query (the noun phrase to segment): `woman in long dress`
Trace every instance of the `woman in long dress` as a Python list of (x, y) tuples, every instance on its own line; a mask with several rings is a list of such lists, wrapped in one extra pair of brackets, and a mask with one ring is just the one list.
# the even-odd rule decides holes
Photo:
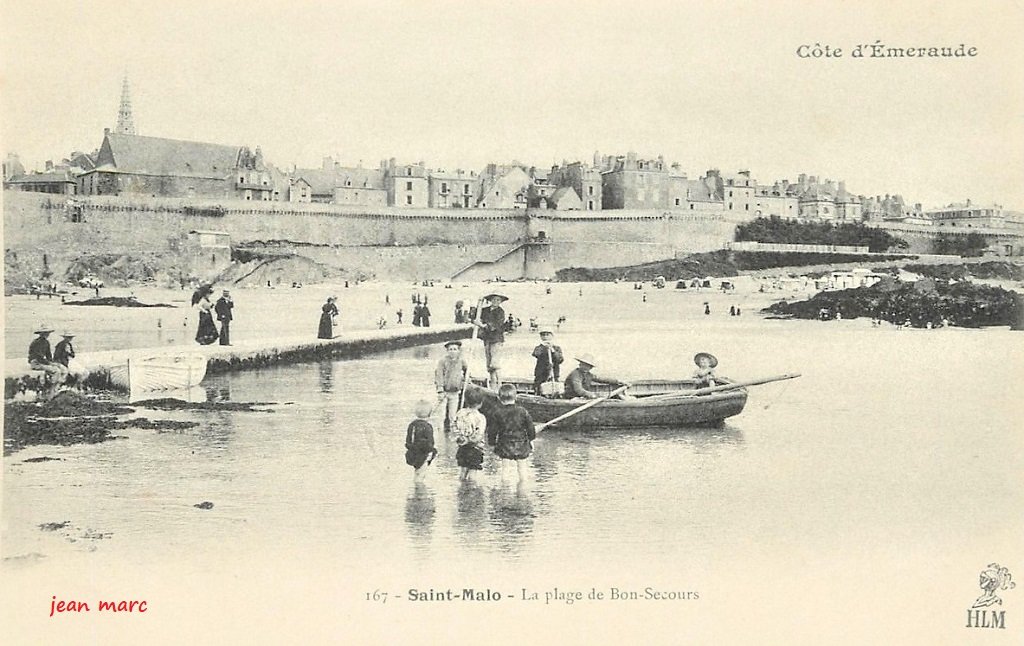
[(337, 296), (330, 296), (322, 307), (322, 312), (319, 323), (318, 334), (318, 339), (331, 339), (335, 336), (333, 330), (335, 317), (340, 313), (335, 303)]
[(199, 343), (205, 345), (211, 344), (218, 339), (219, 335), (218, 331), (214, 322), (212, 312), (213, 306), (208, 297), (212, 292), (212, 285), (207, 284), (203, 284), (193, 293), (191, 301), (193, 306), (199, 305), (199, 321), (195, 340)]

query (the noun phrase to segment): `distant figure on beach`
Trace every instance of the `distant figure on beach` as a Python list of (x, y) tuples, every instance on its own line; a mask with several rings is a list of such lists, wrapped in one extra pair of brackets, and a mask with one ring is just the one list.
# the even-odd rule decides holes
[(488, 443), (494, 446), (495, 455), (502, 459), (502, 474), (505, 478), (513, 461), (516, 465), (519, 481), (526, 479), (526, 460), (532, 452), (532, 441), (537, 436), (533, 421), (527, 410), (516, 403), (516, 387), (512, 384), (505, 384), (500, 387), (498, 394), (500, 405), (492, 410), (488, 419), (490, 423), (486, 430)]
[(558, 318), (556, 325), (557, 328), (560, 329), (561, 325), (565, 323), (567, 321), (566, 317), (563, 315)]
[(335, 320), (339, 313), (336, 303), (337, 297), (333, 295), (328, 298), (326, 302), (322, 307), (322, 313), (319, 322), (317, 339), (332, 339), (334, 336), (334, 328)]
[(422, 482), (426, 475), (426, 467), (430, 465), (437, 453), (434, 443), (434, 429), (428, 420), (431, 410), (431, 404), (425, 400), (421, 400), (416, 403), (415, 412), (417, 418), (410, 423), (407, 429), (405, 444), (406, 451), (405, 456), (406, 463), (414, 468), (414, 481)]
[(424, 299), (420, 309), (420, 319), (422, 327), (430, 327), (430, 319), (431, 313), (428, 306), (426, 297)]
[(464, 302), (463, 300), (457, 300), (454, 306), (454, 324), (461, 324), (466, 322), (465, 315), (463, 310)]
[(199, 305), (199, 320), (195, 340), (202, 345), (208, 345), (213, 343), (219, 336), (219, 334), (213, 320), (213, 306), (208, 297), (212, 292), (212, 285), (203, 283), (192, 296), (192, 306)]
[(386, 294), (385, 299), (385, 303), (386, 305), (390, 305), (390, 299), (388, 294)]
[(480, 329), (480, 337), (484, 344), (485, 356), (485, 361), (488, 373), (488, 386), (493, 390), (497, 390), (500, 385), (501, 351), (504, 341), (505, 312), (500, 305), (509, 298), (501, 294), (491, 293), (484, 298), (489, 304), (480, 311), (478, 319), (475, 323)]
[(486, 436), (486, 420), (480, 411), (484, 397), (482, 392), (476, 389), (466, 390), (464, 407), (457, 412), (452, 425), (456, 443), (459, 447), (456, 454), (456, 461), (460, 469), (460, 480), (471, 479), (471, 472), (482, 470), (484, 454), (483, 448)]
[[(534, 394), (550, 396), (561, 393), (554, 392), (561, 389), (555, 387), (561, 385), (559, 371), (564, 359), (561, 347), (553, 343), (553, 331), (549, 328), (542, 328), (539, 333), (541, 343), (534, 348), (532, 355), (536, 360), (534, 375)], [(553, 384), (549, 386), (545, 384)]]
[(446, 402), (444, 425), (444, 431), (448, 433), (459, 409), (459, 403), (468, 370), (468, 364), (461, 354), (462, 341), (450, 340), (444, 344), (445, 354), (436, 365), (434, 378), (436, 391), (439, 397)]
[(736, 310), (735, 306), (730, 306), (729, 312), (730, 316), (735, 316), (736, 314)]
[(696, 388), (703, 388), (717, 385), (715, 376), (713, 370), (718, 365), (718, 361), (716, 357), (706, 352), (699, 352), (694, 357), (694, 362), (698, 367), (693, 376)]
[(28, 354), (28, 361), (31, 369), (42, 371), (51, 376), (55, 386), (63, 383), (67, 379), (68, 371), (65, 365), (54, 361), (48, 336), (54, 330), (45, 324), (39, 326), (34, 332), (37, 336), (30, 344)]
[(396, 312), (396, 324), (401, 324), (403, 320), (403, 310), (399, 308)]
[(706, 315), (710, 315), (711, 313), (710, 307), (708, 302), (704, 302), (704, 314)]
[[(592, 373), (596, 363), (593, 355), (587, 353), (577, 357), (578, 367), (569, 374), (564, 383), (564, 397), (569, 398), (577, 398), (596, 399), (601, 396), (593, 390), (595, 382), (612, 385), (618, 387), (626, 385), (625, 383), (617, 380), (598, 377)], [(624, 398), (621, 392), (616, 398)]]
[(228, 289), (224, 289), (215, 306), (218, 321), (221, 321), (220, 337), (220, 345), (225, 346), (231, 345), (229, 335), (230, 322), (233, 320), (232, 310), (234, 306)]

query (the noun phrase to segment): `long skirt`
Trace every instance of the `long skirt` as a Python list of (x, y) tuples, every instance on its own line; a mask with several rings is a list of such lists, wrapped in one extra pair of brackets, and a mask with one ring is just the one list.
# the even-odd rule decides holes
[(331, 313), (327, 312), (323, 312), (320, 318), (318, 330), (318, 339), (329, 339), (333, 338), (333, 322)]
[(205, 345), (211, 344), (218, 339), (219, 335), (211, 313), (206, 311), (200, 311), (199, 316), (199, 322), (196, 336), (195, 338), (198, 343)]

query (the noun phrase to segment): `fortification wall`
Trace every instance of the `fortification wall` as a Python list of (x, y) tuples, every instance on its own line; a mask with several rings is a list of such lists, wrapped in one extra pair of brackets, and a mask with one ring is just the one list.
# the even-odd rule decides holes
[[(80, 208), (68, 208), (63, 197), (4, 190), (4, 247), (42, 265), (43, 254), (58, 276), (77, 254), (177, 253), (185, 249), (190, 230), (226, 231), (233, 246), (250, 246), (298, 254), (329, 265), (382, 277), (405, 278), (443, 278), (481, 260), (488, 276), (543, 278), (553, 276), (558, 269), (571, 266), (618, 266), (673, 257), (676, 251), (706, 251), (720, 248), (733, 239), (734, 224), (717, 214), (692, 214), (663, 211), (566, 212), (483, 209), (421, 209), (200, 199), (155, 198), (142, 196), (84, 196), (75, 199)], [(493, 264), (505, 251), (542, 232), (552, 246), (532, 248)]]

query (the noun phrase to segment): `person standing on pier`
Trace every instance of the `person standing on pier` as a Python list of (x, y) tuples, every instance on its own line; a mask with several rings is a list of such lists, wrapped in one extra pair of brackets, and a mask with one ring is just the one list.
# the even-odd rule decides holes
[(435, 370), (435, 386), (439, 399), (444, 399), (446, 403), (444, 426), (445, 432), (449, 432), (460, 406), (460, 399), (468, 371), (468, 364), (461, 354), (461, 341), (451, 340), (445, 343), (445, 356), (440, 359)]
[(335, 319), (339, 313), (336, 303), (337, 297), (332, 295), (322, 307), (322, 312), (319, 323), (318, 334), (318, 339), (331, 339), (335, 336), (333, 331)]
[(500, 355), (504, 340), (504, 327), (506, 319), (505, 313), (500, 304), (509, 299), (501, 294), (493, 293), (485, 297), (489, 306), (482, 308), (479, 314), (479, 320), (474, 323), (481, 328), (480, 337), (484, 345), (486, 366), (488, 373), (488, 385), (492, 390), (496, 390), (501, 386), (500, 375), (501, 360)]
[(231, 345), (229, 335), (229, 331), (230, 323), (233, 319), (232, 311), (233, 305), (229, 290), (224, 289), (221, 298), (216, 302), (215, 309), (218, 319), (221, 323), (220, 336), (220, 345), (225, 346)]
[(213, 343), (219, 336), (212, 314), (213, 306), (209, 300), (209, 294), (212, 293), (212, 286), (208, 284), (202, 284), (194, 293), (192, 297), (192, 306), (199, 305), (199, 320), (195, 340), (202, 345), (207, 345)]

